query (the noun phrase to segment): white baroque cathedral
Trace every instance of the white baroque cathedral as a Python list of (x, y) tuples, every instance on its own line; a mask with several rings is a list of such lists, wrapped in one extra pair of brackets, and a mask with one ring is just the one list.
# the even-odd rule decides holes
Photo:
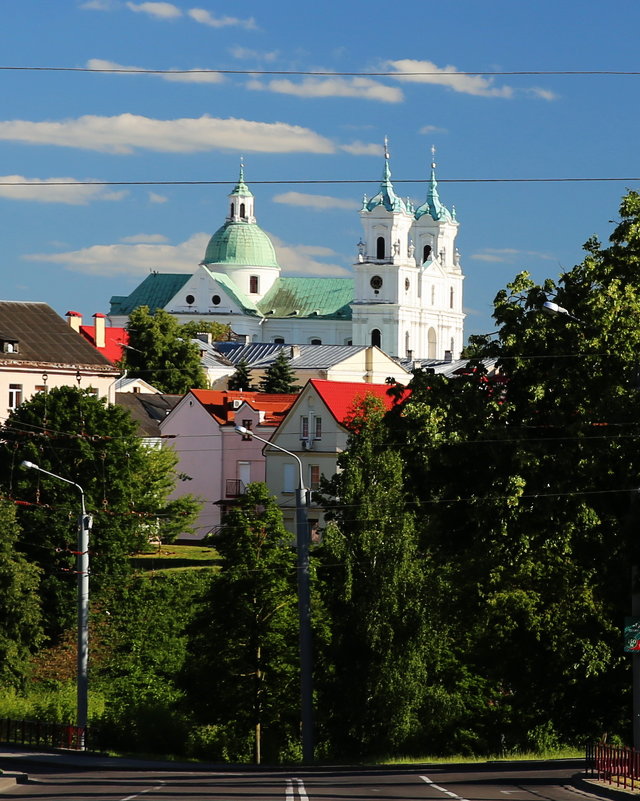
[(455, 242), (459, 224), (454, 210), (450, 211), (440, 201), (433, 162), (425, 201), (418, 207), (396, 195), (391, 179), (388, 150), (385, 145), (384, 169), (379, 189), (370, 200), (365, 195), (360, 213), (364, 233), (357, 247), (355, 278), (282, 277), (273, 244), (256, 222), (254, 196), (246, 184), (242, 165), (238, 182), (230, 194), (226, 221), (210, 238), (203, 260), (193, 274), (152, 272), (128, 297), (116, 296), (111, 299), (110, 321), (113, 326), (126, 326), (130, 312), (144, 304), (152, 310), (163, 309), (177, 317), (181, 323), (196, 320), (215, 321), (230, 325), (234, 333), (248, 342), (274, 342), (292, 344), (374, 345), (398, 359), (457, 359), (463, 346), (462, 272)]

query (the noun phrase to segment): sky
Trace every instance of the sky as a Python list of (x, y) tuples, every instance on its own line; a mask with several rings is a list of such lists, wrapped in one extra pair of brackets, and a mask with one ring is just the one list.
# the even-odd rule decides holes
[(582, 259), (582, 244), (595, 233), (605, 242), (613, 228), (622, 194), (638, 186), (639, 75), (545, 74), (551, 72), (632, 72), (639, 69), (637, 40), (640, 6), (637, 2), (461, 0), (454, 3), (272, 0), (226, 3), (195, 0), (152, 2), (117, 0), (2, 0), (0, 7), (0, 225), (3, 300), (45, 301), (58, 312), (108, 313), (111, 295), (128, 295), (151, 270), (192, 273), (202, 258), (209, 237), (222, 225), (242, 158), (247, 182), (254, 193), (257, 222), (272, 237), (284, 275), (350, 276), (362, 230), (358, 214), (363, 194), (375, 195), (382, 174), (384, 137), (388, 137), (392, 176), (397, 194), (423, 202), (434, 146), (441, 201), (456, 210), (460, 228), (457, 242), (464, 274), (465, 335), (491, 332), (492, 298), (523, 269), (538, 281), (555, 277)]

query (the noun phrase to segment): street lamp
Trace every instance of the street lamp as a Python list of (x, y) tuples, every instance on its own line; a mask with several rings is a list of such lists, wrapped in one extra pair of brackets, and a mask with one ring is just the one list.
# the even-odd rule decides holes
[(309, 561), (309, 533), (307, 512), (308, 492), (304, 485), (302, 462), (297, 455), (257, 435), (252, 431), (241, 425), (236, 425), (235, 430), (238, 434), (256, 439), (296, 460), (299, 468), (299, 480), (296, 492), (296, 525), (298, 601), (299, 615), (299, 643), (302, 743), (303, 763), (313, 762), (314, 743), (313, 738), (312, 662), (310, 600)]
[(72, 485), (80, 492), (81, 504), (81, 511), (78, 521), (76, 556), (77, 590), (77, 704), (76, 723), (78, 739), (80, 750), (84, 750), (88, 711), (88, 623), (89, 601), (89, 531), (92, 525), (91, 515), (86, 515), (84, 491), (81, 486), (75, 482), (42, 468), (34, 463), (26, 460), (21, 463), (22, 468), (33, 469), (65, 483)]

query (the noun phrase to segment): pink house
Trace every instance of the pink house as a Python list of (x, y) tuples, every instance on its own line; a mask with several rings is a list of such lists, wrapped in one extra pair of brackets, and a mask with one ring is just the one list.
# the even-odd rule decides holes
[(199, 539), (218, 528), (226, 507), (243, 494), (248, 483), (265, 480), (265, 461), (262, 451), (263, 443), (248, 437), (241, 437), (235, 431), (235, 425), (241, 425), (269, 440), (298, 395), (274, 394), (221, 390), (190, 390), (160, 423), (160, 431), (165, 445), (174, 448), (179, 458), (177, 470), (182, 479), (173, 496), (190, 493), (201, 499), (203, 503), (194, 538)]

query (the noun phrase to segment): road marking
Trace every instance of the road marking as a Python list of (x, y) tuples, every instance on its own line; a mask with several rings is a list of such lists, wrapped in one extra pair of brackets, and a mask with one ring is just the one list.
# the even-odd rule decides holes
[(450, 797), (459, 801), (466, 801), (468, 800), (436, 784), (428, 777), (424, 776), (419, 776), (423, 781), (431, 786), (435, 789), (445, 794)]
[(167, 783), (163, 780), (158, 786), (152, 787), (147, 788), (133, 795), (128, 796), (120, 800), (122, 801), (131, 801), (146, 793), (155, 791), (160, 789)]
[(308, 801), (307, 793), (303, 781), (298, 778), (286, 779), (286, 801), (293, 801), (295, 794), (296, 787), (293, 785), (296, 781), (298, 794), (300, 801)]

